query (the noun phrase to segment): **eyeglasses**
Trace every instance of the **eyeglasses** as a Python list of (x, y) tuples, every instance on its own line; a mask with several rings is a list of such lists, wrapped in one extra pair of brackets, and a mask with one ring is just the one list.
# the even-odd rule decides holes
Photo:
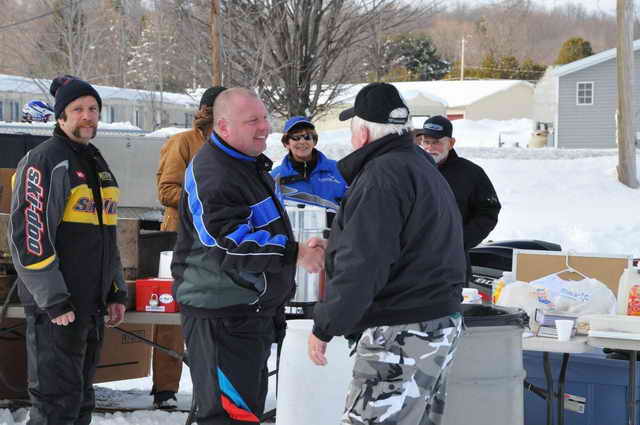
[(312, 134), (306, 133), (302, 134), (296, 135), (290, 135), (289, 137), (291, 140), (298, 141), (302, 139), (309, 141), (315, 138)]
[(425, 135), (417, 135), (416, 138), (417, 143), (424, 146), (438, 145), (442, 145), (449, 141), (447, 137), (443, 137), (439, 139), (435, 139), (427, 136)]

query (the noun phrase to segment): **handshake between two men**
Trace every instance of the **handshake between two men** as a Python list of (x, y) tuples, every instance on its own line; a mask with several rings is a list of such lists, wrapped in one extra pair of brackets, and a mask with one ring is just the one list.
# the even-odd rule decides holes
[(327, 247), (328, 241), (318, 237), (312, 237), (306, 241), (299, 243), (297, 260), (297, 264), (301, 266), (310, 273), (320, 273), (324, 268), (325, 251)]

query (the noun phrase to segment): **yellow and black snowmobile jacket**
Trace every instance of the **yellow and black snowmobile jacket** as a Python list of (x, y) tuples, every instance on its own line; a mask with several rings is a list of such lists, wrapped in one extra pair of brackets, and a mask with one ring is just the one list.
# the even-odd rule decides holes
[(107, 303), (118, 302), (124, 303), (127, 295), (116, 238), (117, 214), (119, 191), (116, 180), (97, 148), (91, 144), (85, 145), (71, 141), (57, 126), (52, 137), (27, 153), (19, 163), (15, 175), (8, 235), (14, 265), (18, 275), (18, 291), (26, 312), (33, 314), (44, 311), (51, 319), (70, 311), (81, 317), (105, 314)]

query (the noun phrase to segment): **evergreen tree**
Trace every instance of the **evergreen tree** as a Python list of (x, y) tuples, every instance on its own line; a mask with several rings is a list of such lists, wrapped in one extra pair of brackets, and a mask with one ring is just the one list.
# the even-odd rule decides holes
[(498, 68), (494, 74), (496, 76), (493, 78), (504, 79), (519, 79), (520, 66), (519, 62), (516, 57), (512, 56), (502, 56), (498, 63)]
[(554, 64), (561, 65), (566, 64), (592, 55), (593, 51), (590, 42), (580, 37), (574, 37), (567, 40), (563, 43), (556, 60)]
[(405, 68), (408, 74), (405, 78), (412, 80), (436, 80), (441, 79), (449, 72), (451, 65), (446, 61), (441, 58), (436, 48), (429, 37), (421, 35), (413, 35), (409, 34), (390, 38), (386, 40), (383, 54), (385, 69), (389, 72), (400, 67)]
[(518, 79), (533, 81), (537, 81), (543, 76), (546, 69), (545, 65), (535, 63), (531, 58), (527, 58), (521, 63), (520, 68)]

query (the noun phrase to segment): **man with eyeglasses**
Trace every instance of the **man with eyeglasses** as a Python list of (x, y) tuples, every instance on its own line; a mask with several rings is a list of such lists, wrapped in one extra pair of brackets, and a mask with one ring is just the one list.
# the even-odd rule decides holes
[(415, 139), (417, 144), (432, 156), (436, 163), (438, 168), (449, 184), (455, 196), (463, 221), (464, 248), (467, 255), (467, 282), (471, 276), (471, 268), (468, 251), (483, 241), (496, 226), (501, 206), (494, 188), (489, 178), (480, 166), (464, 158), (459, 157), (454, 148), (455, 140), (452, 136), (452, 124), (445, 116), (434, 116), (425, 121), (422, 128), (415, 131)]

